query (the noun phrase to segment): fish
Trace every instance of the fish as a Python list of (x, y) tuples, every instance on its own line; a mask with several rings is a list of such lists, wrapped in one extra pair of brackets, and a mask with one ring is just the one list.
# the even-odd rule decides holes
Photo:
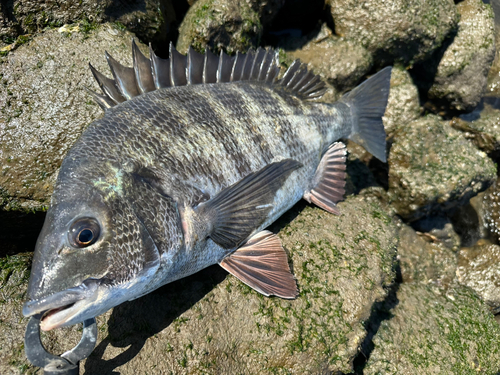
[(286, 253), (278, 237), (265, 229), (302, 198), (333, 214), (341, 214), (337, 204), (344, 197), (346, 173), (346, 146), (341, 140), (349, 139), (359, 144), (382, 162), (386, 162), (386, 136), (382, 120), (388, 101), (391, 67), (385, 67), (332, 104), (319, 101), (327, 89), (325, 82), (296, 59), (281, 76), (277, 50), (260, 48), (231, 56), (222, 52), (219, 56), (207, 50), (202, 54), (190, 48), (185, 56), (170, 45), (168, 59), (158, 58), (150, 47), (150, 58), (146, 57), (132, 40), (133, 67), (124, 66), (105, 53), (113, 78), (109, 78), (89, 66), (103, 94), (88, 91), (104, 110), (104, 115), (85, 129), (63, 160), (43, 227), (37, 240), (23, 316), (41, 315), (40, 328), (45, 331), (78, 323), (97, 316), (124, 302), (138, 298), (162, 286), (216, 264), (261, 294), (294, 300), (300, 292), (290, 269)]

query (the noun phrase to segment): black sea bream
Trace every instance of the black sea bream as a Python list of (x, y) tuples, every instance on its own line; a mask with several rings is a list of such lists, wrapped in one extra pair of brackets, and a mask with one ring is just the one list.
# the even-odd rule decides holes
[(217, 263), (252, 288), (265, 295), (296, 298), (298, 290), (279, 239), (265, 229), (302, 198), (332, 213), (339, 213), (336, 204), (344, 194), (346, 153), (342, 138), (354, 140), (379, 159), (385, 161), (385, 135), (382, 119), (388, 99), (391, 68), (385, 68), (333, 104), (315, 102), (326, 90), (323, 82), (298, 61), (294, 62), (280, 80), (277, 51), (263, 49), (230, 57), (223, 53), (218, 57), (207, 51), (204, 56), (190, 49), (186, 57), (171, 48), (169, 60), (158, 59), (151, 50), (151, 60), (145, 57), (133, 43), (134, 68), (125, 68), (107, 55), (114, 79), (109, 79), (90, 67), (105, 95), (93, 94), (95, 99), (105, 110), (104, 118), (90, 124), (63, 160), (44, 226), (37, 243), (26, 303), (23, 310), (24, 316), (45, 313), (40, 326), (45, 330), (74, 324), (98, 315), (125, 301), (137, 298), (161, 286)]

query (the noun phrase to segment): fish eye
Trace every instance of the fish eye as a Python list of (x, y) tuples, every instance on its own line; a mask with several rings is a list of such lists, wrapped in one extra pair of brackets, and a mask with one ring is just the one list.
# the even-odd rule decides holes
[(84, 218), (80, 218), (73, 222), (69, 230), (69, 240), (72, 246), (78, 248), (82, 248), (87, 247), (91, 245), (96, 242), (99, 237), (100, 233), (100, 227), (96, 219), (86, 217)]

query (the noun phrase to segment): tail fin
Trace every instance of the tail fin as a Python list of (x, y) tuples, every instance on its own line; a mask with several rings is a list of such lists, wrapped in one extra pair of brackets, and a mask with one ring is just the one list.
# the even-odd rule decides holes
[(389, 92), (391, 72), (392, 67), (386, 67), (361, 84), (341, 99), (350, 106), (353, 117), (353, 131), (349, 138), (365, 148), (369, 152), (383, 162), (386, 162), (386, 136), (382, 120), (387, 104)]

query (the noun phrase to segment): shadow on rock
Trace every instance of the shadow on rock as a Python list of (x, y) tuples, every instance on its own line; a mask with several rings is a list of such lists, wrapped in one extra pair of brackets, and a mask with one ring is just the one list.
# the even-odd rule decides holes
[[(171, 324), (181, 315), (200, 300), (227, 276), (227, 272), (217, 265), (201, 270), (196, 274), (167, 285), (147, 295), (136, 300), (124, 303), (114, 308), (113, 312), (108, 322), (108, 336), (102, 340), (85, 363), (85, 374), (119, 374), (113, 370), (133, 359), (142, 349), (147, 339), (163, 330)], [(108, 360), (102, 359), (108, 345), (127, 349), (116, 357)]]
[(46, 216), (45, 212), (26, 213), (13, 211), (0, 211), (0, 242), (3, 246), (0, 246), (0, 258), (20, 253), (30, 252), (34, 251), (36, 241), (41, 230)]

